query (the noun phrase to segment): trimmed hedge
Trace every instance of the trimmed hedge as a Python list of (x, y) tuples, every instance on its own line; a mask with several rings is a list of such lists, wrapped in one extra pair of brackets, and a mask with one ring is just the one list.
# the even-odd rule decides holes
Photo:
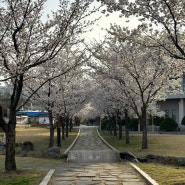
[(107, 130), (109, 124), (109, 120), (107, 119), (103, 119), (101, 122), (101, 130)]
[(185, 116), (184, 116), (181, 122), (182, 125), (185, 125)]
[(129, 121), (129, 129), (133, 131), (137, 131), (138, 129), (138, 119), (136, 118), (130, 118)]
[(172, 118), (166, 118), (161, 122), (160, 129), (162, 131), (177, 131), (178, 125)]

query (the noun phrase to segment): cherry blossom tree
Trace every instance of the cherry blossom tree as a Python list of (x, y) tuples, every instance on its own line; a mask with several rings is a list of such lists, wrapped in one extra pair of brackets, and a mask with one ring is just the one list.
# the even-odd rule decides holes
[[(155, 49), (151, 50), (134, 41), (143, 38), (139, 38), (132, 36), (131, 38), (127, 38), (123, 41), (122, 33), (120, 32), (115, 34), (116, 36), (110, 39), (106, 42), (104, 46), (100, 45), (96, 46), (92, 52), (94, 56), (101, 63), (94, 67), (98, 73), (102, 74), (111, 80), (115, 81), (125, 97), (126, 97), (128, 101), (127, 104), (134, 112), (137, 116), (142, 127), (142, 149), (146, 149), (148, 147), (146, 122), (147, 116), (147, 110), (150, 104), (155, 101), (161, 100), (166, 98), (166, 94), (169, 90), (169, 86), (173, 87), (175, 90), (180, 88), (180, 79), (173, 80), (169, 77), (177, 77), (181, 74), (176, 70), (180, 64), (177, 65), (173, 60), (164, 56), (160, 49)], [(120, 37), (117, 36), (120, 34)]]
[(38, 75), (37, 67), (43, 65), (44, 63), (51, 62), (59, 53), (68, 42), (76, 42), (83, 30), (93, 23), (84, 19), (91, 14), (95, 10), (88, 11), (91, 1), (84, 0), (80, 1), (76, 0), (73, 1), (61, 0), (59, 10), (53, 14), (53, 18), (49, 18), (44, 24), (42, 21), (42, 14), (46, 0), (4, 0), (0, 10), (0, 25), (1, 29), (0, 36), (0, 59), (1, 63), (0, 68), (2, 77), (0, 81), (8, 84), (12, 87), (11, 100), (9, 108), (10, 111), (8, 124), (5, 122), (2, 115), (2, 107), (0, 108), (1, 112), (0, 117), (0, 126), (4, 131), (6, 135), (6, 146), (5, 169), (7, 172), (16, 170), (15, 151), (15, 138), (16, 116), (16, 112), (19, 108), (18, 105), (25, 81), (36, 78)]
[[(68, 82), (65, 79), (70, 77), (70, 80), (75, 80), (71, 77), (75, 76), (75, 78), (80, 71), (79, 68), (82, 64), (88, 60), (84, 55), (85, 51), (78, 51), (78, 49), (74, 49), (72, 45), (67, 45), (58, 55), (51, 63), (47, 63), (44, 65), (40, 66), (37, 70), (41, 71), (40, 72), (40, 76), (37, 76), (37, 78), (32, 79), (25, 83), (25, 95), (27, 100), (31, 99), (32, 101), (39, 102), (40, 105), (43, 109), (48, 111), (49, 118), (50, 132), (49, 143), (49, 147), (53, 147), (54, 143), (54, 130), (56, 126), (56, 125), (53, 124), (53, 120), (56, 115), (59, 111), (57, 109), (56, 105), (58, 105), (57, 101), (61, 101), (61, 100), (63, 96), (58, 96), (60, 95), (62, 90), (61, 88), (61, 84), (65, 84)], [(40, 87), (40, 88), (37, 92), (37, 88), (34, 87)], [(34, 84), (39, 83), (36, 85)]]
[(91, 105), (98, 111), (100, 116), (104, 115), (104, 117), (108, 117), (109, 119), (109, 128), (111, 135), (113, 130), (114, 132), (114, 136), (117, 136), (117, 125), (119, 125), (119, 139), (123, 138), (122, 137), (122, 127), (121, 118), (125, 117), (124, 116), (125, 107), (125, 103), (124, 102), (119, 100), (120, 94), (120, 92), (118, 88), (117, 89), (117, 84), (113, 83), (110, 79), (105, 76), (101, 74), (96, 74), (95, 73), (94, 78), (96, 81), (95, 89), (93, 95), (91, 99)]
[(129, 21), (130, 16), (136, 16), (138, 19), (140, 25), (137, 30), (143, 34), (147, 37), (146, 39), (150, 40), (150, 43), (147, 42), (147, 46), (152, 48), (157, 47), (162, 48), (165, 53), (174, 58), (177, 59), (185, 60), (184, 38), (185, 24), (185, 5), (183, 0), (177, 0), (179, 1), (171, 0), (136, 0), (132, 1), (128, 0), (123, 1), (123, 0), (116, 1), (116, 0), (111, 1), (101, 0), (101, 2), (107, 5), (109, 12), (120, 11), (120, 15), (127, 19)]
[(84, 104), (88, 102), (89, 100), (90, 93), (89, 92), (89, 88), (87, 88), (87, 86), (83, 77), (84, 73), (83, 69), (79, 69), (79, 70), (73, 72), (69, 74), (62, 80), (63, 79), (57, 79), (61, 81), (57, 83), (61, 92), (57, 93), (58, 100), (55, 105), (58, 113), (62, 116), (63, 123), (62, 126), (62, 139), (66, 138), (65, 137), (64, 134), (65, 130), (63, 129), (66, 129), (66, 137), (68, 137), (68, 133), (69, 129), (71, 130), (72, 125), (69, 125), (69, 120), (83, 108)]

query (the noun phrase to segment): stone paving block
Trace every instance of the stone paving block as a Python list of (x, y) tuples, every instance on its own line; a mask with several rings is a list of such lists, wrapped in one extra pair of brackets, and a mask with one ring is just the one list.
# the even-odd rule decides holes
[(76, 183), (75, 182), (63, 181), (53, 181), (53, 183), (51, 184), (58, 185), (75, 185)]
[(59, 177), (55, 178), (55, 181), (71, 181), (75, 178), (73, 177)]
[(104, 179), (107, 181), (119, 181), (119, 179), (117, 179), (119, 178), (109, 177)]
[(76, 176), (78, 177), (96, 177), (96, 174), (88, 173), (86, 174), (80, 174)]
[(104, 178), (105, 179), (110, 177), (110, 175), (100, 175), (100, 178)]
[(99, 183), (100, 182), (96, 182), (86, 181), (80, 181), (75, 184), (77, 185), (98, 185)]
[(109, 173), (108, 173), (102, 172), (104, 173), (100, 173), (99, 176), (109, 176)]
[(75, 177), (75, 180), (78, 181), (92, 181), (92, 178), (86, 177)]
[(57, 173), (53, 175), (56, 177), (72, 177), (76, 176), (76, 173)]
[(122, 185), (143, 185), (143, 182), (123, 182)]
[(138, 179), (123, 179), (123, 182), (140, 182), (142, 180)]
[(124, 178), (129, 179), (134, 179), (139, 177), (133, 174), (122, 174), (124, 175), (119, 175), (119, 178), (126, 179)]
[(122, 183), (120, 182), (105, 182), (105, 185), (122, 185)]

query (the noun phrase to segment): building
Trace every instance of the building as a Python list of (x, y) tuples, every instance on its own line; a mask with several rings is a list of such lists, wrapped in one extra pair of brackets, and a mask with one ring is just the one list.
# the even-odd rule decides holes
[(49, 119), (48, 114), (47, 112), (33, 111), (18, 111), (17, 114), (16, 118), (17, 122), (17, 123), (34, 124), (49, 124)]
[(169, 117), (173, 119), (178, 123), (180, 129), (181, 126), (182, 128), (181, 122), (183, 118), (185, 115), (185, 79), (185, 75), (183, 75), (182, 86), (182, 92), (184, 92), (184, 93), (178, 94), (171, 94), (167, 97), (166, 101), (161, 101), (156, 104), (159, 106), (160, 110), (165, 112), (165, 117)]
[(165, 113), (165, 117), (170, 117), (175, 120), (178, 124), (180, 127), (182, 119), (185, 115), (185, 94), (181, 95), (169, 95), (167, 99), (165, 100), (167, 101), (162, 101), (157, 103), (160, 108), (160, 110), (164, 111)]

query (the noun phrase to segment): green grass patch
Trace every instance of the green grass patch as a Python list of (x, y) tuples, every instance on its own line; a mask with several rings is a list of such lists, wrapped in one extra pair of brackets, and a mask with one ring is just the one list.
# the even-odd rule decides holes
[[(49, 169), (53, 169), (54, 168), (59, 164), (60, 164), (65, 161), (65, 159), (61, 160), (50, 159), (36, 158), (33, 157), (35, 152), (39, 149), (48, 149), (49, 141), (49, 129), (45, 127), (24, 127), (24, 125), (19, 125), (16, 129), (16, 142), (18, 147), (16, 147), (16, 151), (22, 150), (18, 143), (22, 143), (26, 141), (31, 141), (34, 145), (34, 150), (28, 153), (28, 157), (16, 157), (16, 161), (17, 169), (15, 172), (7, 173), (4, 172), (5, 160), (5, 155), (0, 155), (0, 185), (35, 185), (40, 184), (40, 183), (48, 171)], [(61, 139), (61, 153), (63, 153), (70, 145), (76, 137), (78, 132), (78, 130), (77, 129), (73, 129), (69, 134), (68, 138), (64, 138), (66, 139), (64, 140)], [(56, 133), (55, 131), (55, 141), (54, 146), (57, 146)]]
[(46, 171), (36, 170), (30, 170), (20, 169), (15, 172), (7, 173), (6, 173), (2, 170), (0, 170), (0, 185), (36, 185), (40, 184), (43, 178), (46, 174), (47, 173)]
[(165, 156), (171, 156), (178, 157), (185, 156), (185, 144), (184, 146), (185, 135), (179, 135), (171, 134), (173, 135), (167, 134), (148, 134), (148, 149), (141, 149), (142, 135), (140, 134), (130, 134), (130, 144), (125, 144), (125, 137), (123, 134), (123, 138), (120, 140), (116, 137), (110, 135), (104, 132), (101, 133), (101, 134), (105, 140), (115, 148), (120, 151), (129, 151), (133, 153), (137, 157), (143, 157), (149, 154)]
[(160, 184), (158, 185), (185, 185), (185, 168), (183, 167), (177, 167), (165, 165), (155, 164), (146, 164), (138, 163), (137, 166), (139, 167), (148, 174)]

